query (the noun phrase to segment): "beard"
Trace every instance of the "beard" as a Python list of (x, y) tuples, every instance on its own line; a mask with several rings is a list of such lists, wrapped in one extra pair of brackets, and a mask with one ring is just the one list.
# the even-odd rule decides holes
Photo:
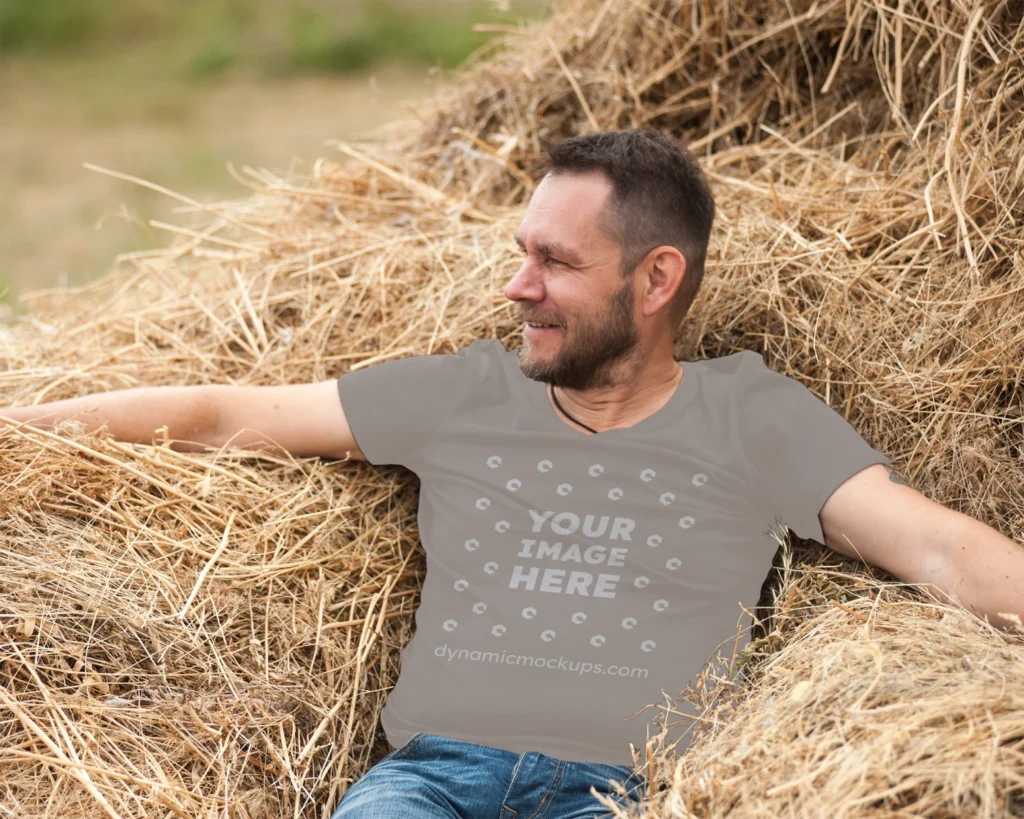
[(611, 300), (607, 312), (596, 320), (588, 319), (574, 323), (574, 332), (570, 335), (567, 329), (559, 327), (560, 340), (553, 337), (544, 343), (560, 345), (555, 353), (542, 353), (534, 349), (531, 341), (525, 340), (518, 353), (520, 368), (524, 375), (531, 379), (565, 389), (581, 391), (613, 385), (610, 375), (611, 365), (628, 357), (639, 342), (639, 332), (633, 317), (632, 279), (628, 279)]

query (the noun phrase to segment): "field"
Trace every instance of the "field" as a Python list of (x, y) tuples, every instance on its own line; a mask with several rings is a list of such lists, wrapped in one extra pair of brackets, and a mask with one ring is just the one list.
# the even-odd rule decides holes
[(473, 32), (474, 23), (508, 23), (546, 13), (538, 3), (521, 3), (505, 11), (481, 2), (276, 2), (112, 0), (3, 0), (0, 4), (0, 300), (15, 308), (21, 290), (79, 284), (109, 270), (117, 254), (163, 246), (171, 233), (150, 224), (151, 220), (185, 225), (180, 204), (153, 190), (82, 167), (87, 163), (151, 182), (204, 202), (246, 195), (225, 165), (264, 167), (276, 173), (300, 173), (318, 156), (332, 153), (325, 140), (358, 137), (380, 124), (406, 115), (402, 102), (430, 95), (447, 73), (488, 41), (490, 34)]

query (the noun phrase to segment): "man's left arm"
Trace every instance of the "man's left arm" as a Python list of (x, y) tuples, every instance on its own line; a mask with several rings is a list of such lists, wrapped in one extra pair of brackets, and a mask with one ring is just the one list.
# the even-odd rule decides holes
[(825, 503), (818, 515), (827, 547), (885, 569), (908, 584), (930, 584), (941, 599), (948, 600), (951, 592), (963, 606), (1002, 629), (1008, 629), (1012, 621), (1000, 616), (1000, 612), (1016, 614), (1024, 625), (1024, 545), (1018, 544), (982, 522), (932, 501), (914, 489), (887, 465), (877, 464), (862, 470), (840, 485)]

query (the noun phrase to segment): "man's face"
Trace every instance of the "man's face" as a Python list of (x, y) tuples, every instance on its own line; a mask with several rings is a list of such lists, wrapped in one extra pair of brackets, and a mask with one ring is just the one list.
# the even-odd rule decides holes
[(569, 389), (580, 390), (609, 385), (608, 365), (627, 356), (641, 339), (634, 315), (633, 279), (623, 280), (620, 270), (621, 248), (607, 230), (606, 207), (612, 192), (611, 184), (600, 173), (547, 175), (535, 190), (516, 238), (525, 253), (524, 263), (505, 289), (506, 297), (518, 303), (517, 318), (524, 323), (555, 323), (554, 329), (524, 328), (524, 342), (519, 351), (520, 368), (528, 378)]

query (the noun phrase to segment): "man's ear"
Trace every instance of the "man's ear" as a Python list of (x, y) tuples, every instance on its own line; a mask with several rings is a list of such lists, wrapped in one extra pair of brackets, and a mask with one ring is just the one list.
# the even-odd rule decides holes
[(644, 276), (643, 291), (643, 309), (646, 315), (653, 315), (675, 300), (676, 295), (682, 285), (686, 268), (686, 260), (677, 248), (670, 246), (659, 246), (651, 251), (640, 266)]

